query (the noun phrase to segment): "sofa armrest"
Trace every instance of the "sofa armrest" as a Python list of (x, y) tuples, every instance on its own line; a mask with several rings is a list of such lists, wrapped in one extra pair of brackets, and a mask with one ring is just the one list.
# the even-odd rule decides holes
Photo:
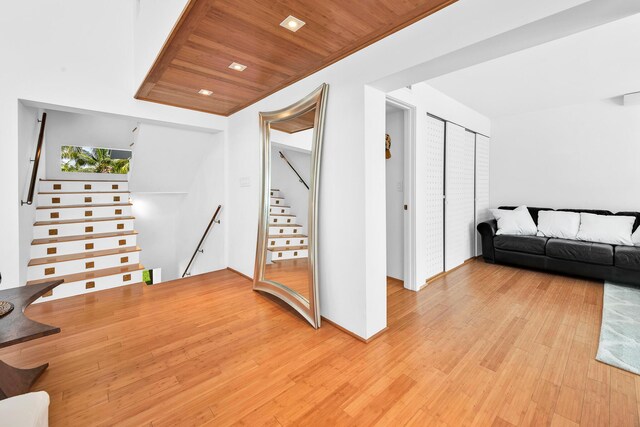
[(497, 231), (497, 220), (491, 220), (478, 224), (477, 229), (481, 236), (482, 240), (482, 254), (485, 261), (491, 263), (495, 263), (494, 237)]

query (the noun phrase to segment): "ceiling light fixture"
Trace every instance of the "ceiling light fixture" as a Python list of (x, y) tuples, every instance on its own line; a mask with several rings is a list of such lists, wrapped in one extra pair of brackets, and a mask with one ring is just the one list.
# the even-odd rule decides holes
[(234, 62), (229, 65), (229, 68), (234, 70), (237, 71), (244, 71), (247, 67), (248, 66), (235, 62)]
[(209, 96), (210, 96), (214, 93), (212, 91), (204, 89), (200, 89), (198, 93), (202, 95)]
[(290, 15), (280, 23), (280, 27), (281, 26), (293, 32), (294, 32), (298, 31), (301, 27), (305, 25), (305, 22), (291, 15)]

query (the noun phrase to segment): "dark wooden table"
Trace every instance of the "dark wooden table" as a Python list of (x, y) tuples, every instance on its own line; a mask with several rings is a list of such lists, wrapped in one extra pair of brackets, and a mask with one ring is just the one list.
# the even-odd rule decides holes
[[(6, 347), (60, 332), (59, 328), (35, 322), (24, 315), (24, 311), (31, 303), (63, 282), (59, 280), (36, 285), (23, 286), (4, 290), (0, 290), (0, 301), (10, 301), (14, 306), (13, 310), (8, 314), (0, 318), (0, 348)], [(30, 388), (48, 366), (48, 363), (31, 369), (19, 369), (0, 361), (0, 400), (29, 392)]]

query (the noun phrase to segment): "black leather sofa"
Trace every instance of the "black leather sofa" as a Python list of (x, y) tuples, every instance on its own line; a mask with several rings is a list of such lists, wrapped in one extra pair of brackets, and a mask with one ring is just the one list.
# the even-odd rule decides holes
[[(477, 228), (482, 238), (483, 259), (489, 263), (499, 263), (538, 269), (624, 284), (640, 285), (640, 247), (625, 246), (533, 236), (496, 235), (497, 229), (497, 220), (480, 223)], [(613, 215), (611, 211), (593, 210), (558, 209), (559, 211), (592, 213), (600, 215)], [(633, 230), (635, 231), (640, 225), (640, 212), (620, 212), (615, 215), (632, 216), (636, 218)], [(528, 208), (533, 220), (537, 224), (539, 210), (555, 210), (546, 208)], [(499, 209), (515, 209), (515, 207), (502, 207)]]

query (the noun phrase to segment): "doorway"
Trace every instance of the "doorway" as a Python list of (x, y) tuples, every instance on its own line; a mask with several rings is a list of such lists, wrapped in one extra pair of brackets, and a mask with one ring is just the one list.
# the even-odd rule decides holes
[(414, 253), (415, 237), (412, 232), (414, 228), (414, 209), (413, 202), (414, 176), (413, 172), (414, 132), (413, 122), (416, 110), (411, 106), (388, 97), (386, 103), (385, 142), (385, 197), (386, 219), (386, 266), (388, 283), (415, 291), (419, 289), (415, 281), (415, 268)]

